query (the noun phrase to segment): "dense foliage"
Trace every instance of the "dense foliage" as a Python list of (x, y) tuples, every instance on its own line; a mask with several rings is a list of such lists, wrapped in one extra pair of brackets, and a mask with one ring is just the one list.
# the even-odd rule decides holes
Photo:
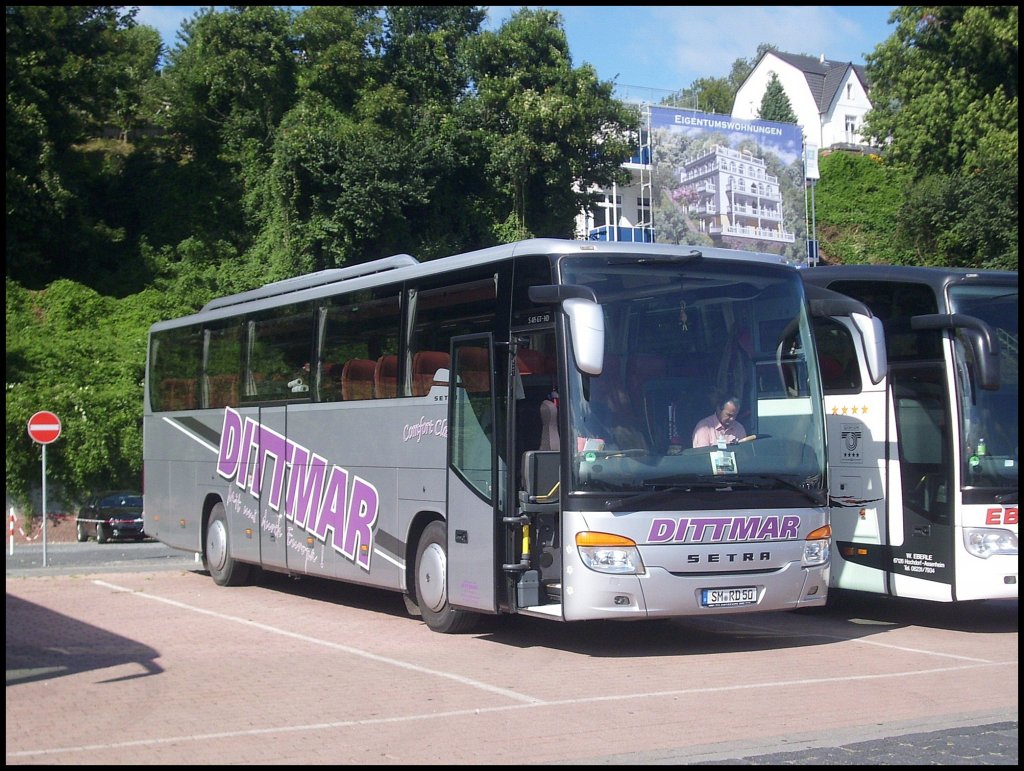
[(906, 187), (904, 204), (894, 222), (895, 237), (906, 248), (909, 262), (949, 266), (1017, 269), (1018, 175), (1018, 6), (900, 6), (891, 16), (896, 31), (867, 57), (873, 109), (866, 117), (865, 131), (886, 147), (886, 161), (906, 171), (913, 184)]
[[(155, 320), (192, 312), (213, 296), (252, 288), (272, 280), (404, 252), (426, 259), (533, 235), (571, 237), (576, 212), (588, 205), (587, 187), (627, 181), (621, 164), (634, 153), (639, 120), (635, 108), (618, 102), (590, 65), (574, 67), (558, 13), (524, 8), (494, 32), (483, 30), (484, 9), (476, 6), (231, 7), (203, 8), (182, 27), (177, 45), (165, 51), (155, 30), (135, 23), (135, 8), (116, 6), (7, 6), (6, 451), (8, 498), (24, 505), (39, 484), (40, 448), (27, 438), (29, 415), (44, 408), (62, 417), (62, 437), (48, 448), (48, 479), (72, 502), (90, 488), (138, 484), (141, 471), (141, 402), (147, 328)], [(822, 256), (828, 261), (1016, 267), (1017, 179), (1016, 7), (898, 8), (896, 32), (867, 59), (877, 107), (868, 124), (887, 144), (883, 157), (835, 155), (822, 159), (816, 205)], [(738, 60), (728, 78), (704, 77), (679, 93), (708, 111), (729, 112), (733, 95), (755, 62)]]

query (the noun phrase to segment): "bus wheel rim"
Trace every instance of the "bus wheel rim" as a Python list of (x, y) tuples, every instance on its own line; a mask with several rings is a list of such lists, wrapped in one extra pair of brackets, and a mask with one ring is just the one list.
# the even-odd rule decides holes
[(444, 605), (446, 601), (446, 556), (443, 548), (437, 544), (430, 544), (423, 553), (417, 578), (417, 588), (420, 598), (428, 608), (434, 611), (439, 611)]
[(227, 546), (226, 528), (221, 520), (216, 520), (210, 523), (210, 529), (208, 534), (206, 554), (207, 560), (211, 568), (218, 570), (222, 569), (226, 558)]

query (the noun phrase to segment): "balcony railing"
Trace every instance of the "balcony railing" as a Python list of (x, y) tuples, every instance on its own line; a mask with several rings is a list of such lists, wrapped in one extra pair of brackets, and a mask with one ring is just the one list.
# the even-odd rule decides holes
[(597, 241), (634, 242), (645, 243), (654, 243), (654, 231), (652, 227), (624, 227), (602, 226), (588, 230), (588, 240)]

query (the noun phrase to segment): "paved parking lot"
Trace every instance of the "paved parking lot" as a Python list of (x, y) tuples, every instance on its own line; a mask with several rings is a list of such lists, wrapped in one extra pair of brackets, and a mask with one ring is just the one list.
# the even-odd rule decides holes
[(445, 636), (407, 616), (399, 595), (355, 586), (266, 575), (256, 586), (220, 589), (199, 569), (150, 572), (8, 577), (6, 608), (7, 707), (6, 762), (12, 764), (613, 764), (1017, 764), (1017, 602), (961, 607), (851, 596), (824, 612), (717, 616), (658, 622), (565, 624), (526, 618), (491, 619), (472, 635)]

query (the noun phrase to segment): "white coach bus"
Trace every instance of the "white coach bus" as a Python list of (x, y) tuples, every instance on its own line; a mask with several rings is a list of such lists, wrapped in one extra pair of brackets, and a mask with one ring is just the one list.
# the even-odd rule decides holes
[(811, 268), (801, 272), (808, 285), (826, 287), (863, 302), (883, 324), (888, 366), (888, 376), (875, 381), (864, 361), (862, 344), (846, 319), (814, 320), (825, 401), (828, 435), (833, 539), (831, 587), (943, 602), (1018, 598), (1018, 472), (1019, 468), (1018, 273), (918, 267), (859, 265)]
[[(144, 408), (145, 531), (169, 546), (199, 554), (217, 585), (243, 584), (256, 568), (364, 584), (403, 592), (410, 611), (437, 632), (464, 632), (483, 614), (522, 614), (558, 620), (629, 619), (793, 609), (826, 603), (829, 555), (825, 422), (808, 301), (799, 271), (774, 256), (707, 248), (536, 239), (420, 263), (407, 254), (304, 276), (212, 301), (192, 316), (155, 323), (150, 330)], [(712, 414), (722, 397), (734, 397), (750, 441), (693, 448), (689, 442), (695, 422)]]

